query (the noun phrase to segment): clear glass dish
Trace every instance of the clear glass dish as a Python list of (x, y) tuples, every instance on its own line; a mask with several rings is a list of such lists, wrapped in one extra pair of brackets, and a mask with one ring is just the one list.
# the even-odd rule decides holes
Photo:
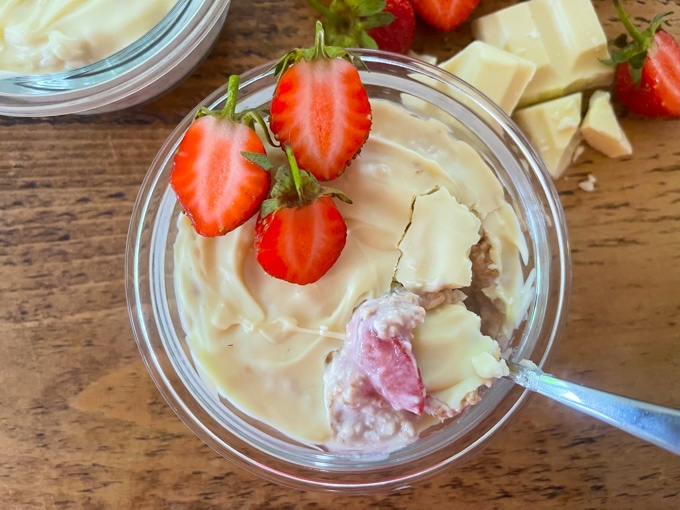
[(36, 75), (23, 75), (0, 78), (0, 115), (23, 117), (53, 116), (77, 113), (82, 114), (93, 114), (120, 110), (149, 101), (169, 90), (191, 73), (206, 56), (218, 37), (225, 20), (231, 0), (178, 0), (168, 14), (144, 36), (125, 48), (107, 58), (78, 69), (55, 73)]
[[(264, 478), (298, 489), (352, 493), (365, 493), (403, 488), (467, 461), (497, 435), (526, 404), (529, 393), (504, 379), (496, 382), (477, 405), (432, 430), (412, 444), (383, 458), (345, 458), (294, 441), (243, 414), (205, 385), (195, 369), (183, 333), (173, 284), (173, 247), (180, 208), (168, 183), (174, 154), (184, 132), (193, 119), (193, 112), (174, 130), (155, 158), (143, 183), (132, 214), (126, 253), (126, 289), (132, 328), (142, 356), (157, 387), (183, 422), (214, 450), (237, 465)], [(535, 268), (535, 292), (526, 319), (514, 333), (508, 355), (515, 360), (530, 358), (539, 366), (544, 366), (558, 342), (565, 322), (571, 277), (569, 248), (563, 211), (550, 178), (540, 158), (511, 120), (482, 94), (445, 71), (414, 59), (365, 49), (358, 52), (370, 70), (360, 72), (371, 98), (382, 98), (401, 104), (405, 93), (410, 96), (407, 106), (425, 100), (428, 110), (449, 124), (454, 135), (472, 145), (483, 157), (505, 188), (506, 196), (523, 224), (530, 255), (525, 275)], [(242, 74), (238, 108), (267, 107), (277, 81), (268, 64)], [(226, 84), (204, 100), (200, 106), (217, 107), (225, 100)]]

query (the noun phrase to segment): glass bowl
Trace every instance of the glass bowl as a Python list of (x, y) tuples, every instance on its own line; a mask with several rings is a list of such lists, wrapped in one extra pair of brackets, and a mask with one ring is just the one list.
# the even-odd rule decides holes
[(0, 115), (24, 117), (52, 116), (70, 114), (93, 114), (120, 110), (149, 101), (169, 90), (190, 74), (206, 56), (218, 37), (225, 20), (231, 0), (179, 0), (164, 18), (145, 35), (130, 45), (107, 58), (77, 69), (46, 74), (0, 77)]
[[(173, 157), (181, 137), (193, 119), (193, 111), (172, 133), (155, 158), (142, 185), (132, 215), (126, 251), (126, 289), (132, 329), (149, 373), (172, 409), (193, 432), (218, 453), (243, 468), (266, 479), (299, 489), (348, 493), (366, 493), (404, 488), (469, 460), (508, 424), (527, 402), (528, 392), (501, 378), (484, 394), (481, 402), (411, 444), (382, 458), (350, 458), (298, 443), (245, 415), (205, 384), (195, 369), (184, 336), (173, 283), (173, 250), (179, 206), (168, 182)], [(534, 291), (525, 321), (515, 330), (505, 354), (515, 360), (528, 358), (544, 367), (563, 332), (570, 288), (571, 268), (565, 218), (552, 181), (535, 150), (503, 111), (475, 89), (441, 69), (413, 59), (377, 51), (358, 50), (368, 69), (360, 72), (370, 97), (426, 109), (449, 123), (452, 134), (475, 148), (503, 184), (508, 202), (513, 206), (523, 227), (529, 250), (529, 261), (524, 268), (525, 277), (534, 269)], [(267, 107), (277, 82), (269, 64), (241, 75), (238, 109)], [(217, 109), (224, 101), (226, 90), (224, 85), (198, 105)]]

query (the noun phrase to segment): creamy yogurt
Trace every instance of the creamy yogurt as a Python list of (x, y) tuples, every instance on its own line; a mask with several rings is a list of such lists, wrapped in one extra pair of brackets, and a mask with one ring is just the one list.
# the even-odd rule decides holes
[[(477, 152), (469, 145), (453, 138), (449, 129), (438, 120), (421, 118), (388, 101), (372, 100), (373, 126), (368, 140), (348, 169), (332, 184), (350, 197), (354, 204), (337, 203), (348, 225), (347, 243), (337, 263), (316, 283), (300, 287), (268, 276), (257, 264), (252, 247), (254, 219), (224, 237), (204, 238), (195, 233), (188, 218), (180, 214), (174, 251), (176, 295), (193, 361), (208, 384), (244, 412), (298, 441), (333, 448), (338, 442), (323, 381), (329, 364), (345, 343), (347, 325), (355, 308), (364, 301), (389, 294), (399, 264), (412, 281), (414, 291), (427, 290), (424, 307), (435, 310), (415, 332), (413, 348), (427, 391), (456, 413), (477, 400), (477, 388), (490, 385), (502, 372), (500, 349), (524, 317), (530, 298), (531, 278), (524, 276), (523, 267), (528, 251), (518, 218), (506, 200), (502, 186)], [(422, 282), (418, 275), (422, 260), (423, 251), (431, 267), (464, 266), (462, 271), (444, 272), (437, 282)], [(406, 443), (432, 422), (432, 418), (414, 416), (399, 422), (407, 437), (398, 439), (397, 444)], [(446, 236), (446, 214), (459, 215), (472, 232), (463, 236)], [(427, 218), (441, 214), (436, 228), (427, 228)], [(423, 197), (433, 197), (417, 208), (413, 205)], [(448, 292), (453, 297), (439, 302), (437, 297)], [(450, 209), (439, 210), (439, 203)]]
[(50, 73), (74, 69), (106, 58), (137, 40), (149, 31), (170, 11), (176, 0), (148, 0), (142, 1), (108, 0), (0, 0), (0, 77), (13, 75)]

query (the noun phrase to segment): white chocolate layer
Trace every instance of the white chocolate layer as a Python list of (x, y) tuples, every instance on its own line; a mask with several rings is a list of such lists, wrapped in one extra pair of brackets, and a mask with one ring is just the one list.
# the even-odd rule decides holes
[[(242, 411), (293, 438), (309, 443), (325, 444), (332, 439), (323, 381), (324, 366), (330, 353), (339, 349), (345, 339), (345, 327), (358, 303), (389, 293), (399, 256), (399, 243), (411, 218), (413, 199), (440, 187), (481, 221), (479, 232), (492, 246), (490, 263), (503, 269), (498, 279), (485, 283), (487, 292), (495, 295), (494, 305), (511, 331), (527, 310), (521, 260), (528, 250), (516, 215), (505, 200), (503, 188), (475, 149), (453, 138), (448, 128), (439, 121), (420, 118), (387, 101), (373, 100), (373, 130), (357, 159), (332, 185), (350, 196), (354, 204), (338, 204), (348, 226), (347, 244), (336, 264), (317, 282), (301, 287), (269, 277), (258, 265), (253, 254), (253, 220), (223, 237), (207, 239), (195, 234), (187, 217), (179, 217), (175, 253), (175, 283), (177, 299), (193, 360), (216, 390)], [(434, 235), (425, 237), (423, 249), (440, 255), (448, 243)], [(476, 386), (481, 376), (476, 372), (468, 386), (466, 372), (456, 379), (461, 388)], [(481, 373), (489, 375), (486, 360), (476, 359)], [(430, 378), (429, 362), (422, 369), (423, 377)], [(427, 349), (427, 338), (421, 337), (421, 349)], [(447, 392), (446, 386), (436, 391)]]

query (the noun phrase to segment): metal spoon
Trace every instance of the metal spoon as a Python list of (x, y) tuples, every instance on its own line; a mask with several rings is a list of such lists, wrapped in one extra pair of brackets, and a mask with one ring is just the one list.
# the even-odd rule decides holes
[(506, 360), (510, 372), (507, 377), (518, 385), (564, 404), (678, 455), (680, 455), (680, 410), (661, 406), (605, 392), (562, 380), (545, 373), (538, 368), (522, 365)]

